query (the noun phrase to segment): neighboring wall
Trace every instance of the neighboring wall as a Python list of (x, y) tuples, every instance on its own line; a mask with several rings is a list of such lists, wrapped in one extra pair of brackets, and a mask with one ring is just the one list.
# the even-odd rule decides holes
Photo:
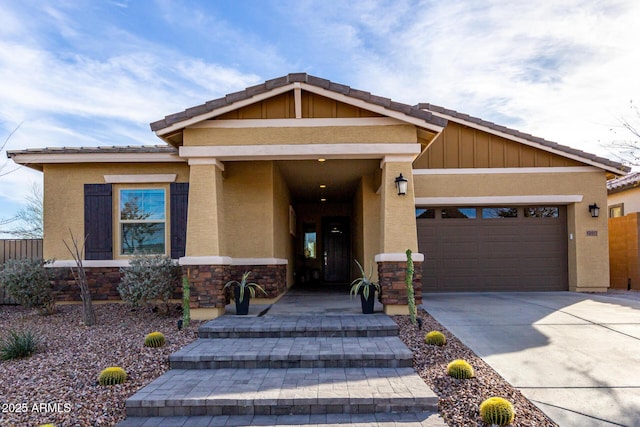
[(620, 217), (608, 219), (609, 229), (609, 251), (610, 273), (610, 282), (612, 288), (628, 289), (629, 284), (631, 289), (640, 289), (640, 215), (636, 212)]
[[(104, 175), (132, 174), (177, 174), (176, 182), (187, 182), (189, 178), (189, 171), (186, 163), (121, 163), (117, 164), (105, 163), (93, 164), (44, 164), (44, 233), (46, 237), (44, 241), (43, 256), (47, 259), (67, 260), (72, 259), (62, 240), (70, 241), (70, 230), (76, 238), (82, 240), (84, 236), (84, 184), (99, 184), (105, 182)], [(114, 231), (118, 229), (114, 225)]]
[(608, 206), (612, 206), (620, 204), (624, 204), (624, 215), (635, 212), (640, 212), (640, 187), (637, 188), (633, 188), (622, 191), (609, 194), (607, 204), (608, 202)]
[[(521, 170), (513, 169), (513, 173), (494, 173), (478, 171), (477, 173), (447, 173), (431, 170), (422, 175), (420, 170), (414, 172), (415, 191), (418, 205), (419, 198), (436, 197), (446, 198), (459, 197), (525, 196), (546, 195), (583, 195), (582, 202), (569, 204), (567, 208), (567, 231), (574, 239), (568, 241), (569, 290), (589, 290), (589, 288), (604, 288), (608, 286), (609, 280), (608, 231), (606, 214), (601, 214), (599, 218), (591, 218), (587, 207), (594, 202), (601, 206), (605, 206), (607, 201), (605, 172), (594, 168), (590, 171), (572, 172), (552, 172), (548, 168), (537, 173), (531, 170)], [(598, 234), (593, 236), (593, 230)]]

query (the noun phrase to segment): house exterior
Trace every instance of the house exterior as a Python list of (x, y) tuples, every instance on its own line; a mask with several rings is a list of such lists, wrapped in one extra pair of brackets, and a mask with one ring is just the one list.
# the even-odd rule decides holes
[(628, 289), (640, 289), (640, 185), (640, 173), (636, 172), (607, 182), (607, 189), (608, 193), (607, 204), (608, 219), (610, 234), (609, 233), (610, 284), (611, 288)]
[[(166, 144), (148, 147), (47, 148), (13, 151), (7, 154), (16, 162), (44, 172), (44, 257), (55, 258), (59, 290), (74, 299), (68, 268), (70, 258), (63, 242), (72, 233), (87, 237), (85, 260), (98, 299), (117, 299), (118, 270), (136, 250), (166, 254), (179, 261), (191, 282), (192, 307), (208, 309), (211, 317), (220, 314), (229, 300), (221, 286), (248, 269), (274, 299), (295, 282), (347, 283), (358, 274), (352, 259), (358, 260), (379, 279), (382, 289), (380, 297), (387, 313), (406, 312), (405, 274), (407, 249), (411, 249), (416, 270), (415, 286), (418, 302), (422, 291), (527, 290), (604, 291), (609, 284), (607, 218), (590, 216), (589, 204), (607, 205), (606, 179), (628, 172), (621, 164), (431, 104), (407, 105), (303, 73), (290, 74), (205, 103), (151, 123), (151, 129)], [(395, 181), (407, 179), (406, 194), (399, 194)]]

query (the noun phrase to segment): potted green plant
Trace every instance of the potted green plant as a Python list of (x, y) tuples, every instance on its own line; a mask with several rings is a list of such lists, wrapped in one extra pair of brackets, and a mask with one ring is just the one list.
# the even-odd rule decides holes
[(233, 280), (226, 283), (223, 289), (232, 288), (232, 299), (234, 299), (236, 306), (236, 314), (241, 315), (248, 315), (250, 297), (251, 298), (255, 298), (255, 290), (257, 289), (266, 295), (265, 290), (256, 283), (252, 282), (248, 282), (248, 278), (252, 271), (248, 271), (242, 274), (241, 281)]
[(375, 291), (380, 291), (380, 287), (378, 283), (372, 281), (373, 265), (369, 276), (367, 277), (361, 264), (356, 260), (353, 261), (358, 265), (361, 275), (362, 276), (354, 280), (351, 284), (350, 295), (352, 297), (359, 294), (361, 298), (362, 310), (363, 314), (370, 314), (374, 312), (375, 295)]

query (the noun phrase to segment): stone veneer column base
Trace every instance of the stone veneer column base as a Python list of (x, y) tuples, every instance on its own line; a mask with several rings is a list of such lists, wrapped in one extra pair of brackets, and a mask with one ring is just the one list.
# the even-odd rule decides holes
[[(385, 308), (385, 313), (390, 314), (409, 314), (405, 279), (407, 265), (406, 261), (388, 260), (384, 258), (399, 259), (399, 256), (388, 257), (383, 256), (377, 256), (379, 282), (381, 290), (379, 299)], [(422, 303), (422, 260), (423, 258), (421, 254), (415, 254), (420, 261), (414, 260), (414, 268), (413, 285), (416, 307)]]
[(230, 300), (229, 296), (223, 286), (230, 280), (229, 265), (182, 265), (183, 275), (187, 277), (190, 287), (190, 308), (197, 309), (203, 308), (210, 309), (218, 309), (210, 311), (213, 313), (223, 311)]

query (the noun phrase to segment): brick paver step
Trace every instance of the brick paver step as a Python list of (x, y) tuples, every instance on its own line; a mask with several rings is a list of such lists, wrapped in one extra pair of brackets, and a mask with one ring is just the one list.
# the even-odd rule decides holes
[(437, 397), (412, 368), (298, 368), (294, 369), (230, 369), (188, 370), (172, 369), (139, 391), (126, 401), (127, 417), (171, 417), (180, 416), (287, 415), (405, 413), (437, 411)]
[(321, 427), (339, 426), (360, 427), (447, 427), (438, 413), (430, 412), (421, 412), (419, 413), (392, 413), (370, 414), (327, 414), (305, 415), (279, 415), (216, 416), (148, 417), (128, 418), (120, 423), (118, 427), (196, 427), (232, 426), (238, 427), (251, 426), (262, 426), (287, 427), (298, 426)]
[(383, 314), (374, 314), (372, 315), (320, 316), (265, 316), (261, 317), (223, 316), (206, 323), (199, 328), (199, 337), (204, 338), (252, 338), (275, 337), (301, 337), (316, 336), (339, 337), (361, 337), (394, 336), (398, 335), (398, 326), (391, 318)]
[(413, 362), (413, 353), (396, 337), (387, 336), (383, 337), (320, 337), (200, 339), (182, 348), (169, 357), (171, 369), (212, 369), (235, 368), (247, 369), (256, 368), (329, 368), (374, 367), (382, 368), (411, 367)]

